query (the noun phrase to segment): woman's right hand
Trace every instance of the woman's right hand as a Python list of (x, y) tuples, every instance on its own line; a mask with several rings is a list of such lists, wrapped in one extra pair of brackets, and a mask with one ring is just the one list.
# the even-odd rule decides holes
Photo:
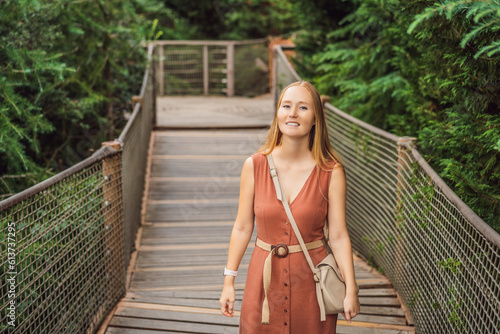
[(234, 285), (227, 285), (225, 284), (221, 294), (221, 297), (219, 301), (221, 306), (221, 310), (222, 314), (228, 317), (233, 317), (234, 313), (235, 292)]

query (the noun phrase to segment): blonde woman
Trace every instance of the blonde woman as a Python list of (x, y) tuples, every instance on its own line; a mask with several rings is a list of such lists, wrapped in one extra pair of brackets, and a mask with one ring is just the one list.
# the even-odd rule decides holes
[[(224, 273), (224, 286), (220, 297), (221, 312), (228, 317), (233, 317), (235, 296), (234, 283), (237, 271), (253, 232), (255, 218), (256, 222), (258, 243), (255, 247), (250, 261), (240, 314), (239, 333), (336, 333), (337, 314), (327, 315), (325, 321), (321, 321), (312, 272), (302, 252), (283, 254), (273, 253), (271, 259), (272, 266), (269, 289), (266, 297), (264, 291), (264, 280), (263, 273), (264, 263), (270, 252), (260, 245), (299, 245), (281, 201), (277, 199), (275, 188), (269, 170), (267, 155), (271, 154), (284, 192), (298, 227), (306, 244), (322, 239), (325, 218), (328, 224), (330, 245), (346, 283), (346, 296), (344, 300), (344, 316), (349, 323), (359, 312), (360, 307), (356, 288), (351, 244), (345, 221), (346, 183), (345, 172), (340, 160), (330, 145), (321, 100), (317, 91), (309, 82), (301, 81), (287, 86), (282, 92), (266, 142), (261, 149), (246, 160), (242, 168), (238, 211), (231, 236), (227, 263)], [(322, 244), (308, 251), (315, 266), (327, 255), (327, 248)]]

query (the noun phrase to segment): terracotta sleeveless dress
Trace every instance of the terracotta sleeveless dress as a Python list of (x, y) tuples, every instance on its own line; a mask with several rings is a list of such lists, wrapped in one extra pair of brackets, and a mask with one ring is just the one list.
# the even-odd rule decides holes
[[(264, 261), (270, 253), (255, 245), (249, 265), (247, 278), (241, 307), (239, 333), (248, 334), (281, 333), (311, 334), (320, 333), (336, 333), (337, 315), (326, 315), (326, 321), (320, 321), (320, 314), (312, 272), (302, 252), (292, 253), (283, 258), (272, 256), (272, 269), (268, 300), (270, 313), (269, 324), (261, 324), (264, 295), (263, 280)], [(277, 199), (273, 182), (269, 172), (269, 165), (266, 156), (260, 153), (252, 154), (254, 173), (254, 212), (256, 220), (258, 238), (272, 245), (283, 243), (294, 246), (299, 244), (281, 201)], [(314, 168), (299, 193), (290, 205), (291, 210), (305, 243), (311, 242), (323, 238), (323, 227), (329, 204), (322, 194), (327, 198), (331, 173), (320, 168)], [(308, 251), (315, 266), (328, 254), (324, 246)], [(330, 167), (334, 166), (335, 162), (331, 162)]]

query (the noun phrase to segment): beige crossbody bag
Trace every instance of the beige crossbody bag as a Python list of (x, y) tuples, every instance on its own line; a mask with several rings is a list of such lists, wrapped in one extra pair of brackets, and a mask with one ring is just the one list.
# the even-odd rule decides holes
[(278, 199), (282, 201), (285, 210), (308, 263), (313, 273), (313, 276), (316, 283), (316, 294), (321, 316), (321, 321), (326, 321), (326, 314), (335, 314), (343, 312), (343, 303), (346, 293), (345, 283), (334, 257), (329, 247), (325, 237), (324, 241), (329, 253), (315, 268), (312, 261), (291, 211), (285, 195), (280, 185), (277, 173), (271, 154), (267, 154), (267, 158), (270, 167), (270, 171), (276, 191)]

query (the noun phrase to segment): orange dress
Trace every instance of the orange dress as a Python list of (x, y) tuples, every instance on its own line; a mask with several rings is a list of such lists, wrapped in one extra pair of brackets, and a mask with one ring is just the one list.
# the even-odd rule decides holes
[[(255, 245), (249, 265), (247, 278), (241, 307), (239, 333), (248, 334), (281, 333), (311, 334), (336, 332), (337, 314), (326, 316), (326, 321), (320, 321), (320, 312), (316, 296), (315, 284), (311, 270), (303, 252), (290, 253), (285, 257), (272, 256), (272, 269), (268, 300), (270, 313), (269, 324), (261, 324), (264, 295), (263, 280), (264, 261), (270, 253)], [(256, 220), (258, 238), (269, 244), (276, 245), (282, 243), (293, 245), (299, 244), (281, 201), (277, 199), (275, 188), (269, 172), (270, 168), (266, 156), (256, 152), (252, 157), (254, 172), (254, 212)], [(314, 168), (299, 193), (290, 205), (291, 210), (305, 243), (311, 242), (323, 238), (323, 227), (328, 209), (328, 203), (323, 194), (327, 199), (331, 173), (320, 168)], [(328, 254), (324, 246), (308, 251), (315, 266)], [(331, 162), (330, 167), (334, 166), (336, 162)]]

